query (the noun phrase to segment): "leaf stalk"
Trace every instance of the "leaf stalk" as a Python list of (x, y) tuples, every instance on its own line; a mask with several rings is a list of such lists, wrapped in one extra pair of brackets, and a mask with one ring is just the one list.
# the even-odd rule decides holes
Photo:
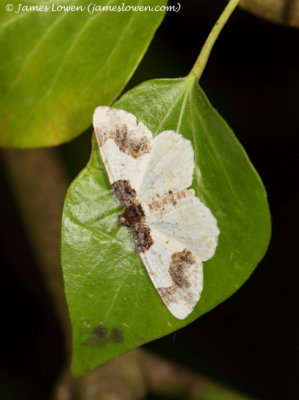
[(188, 76), (194, 78), (198, 81), (200, 79), (208, 60), (213, 47), (221, 31), (225, 25), (231, 15), (241, 0), (230, 0), (228, 4), (225, 8), (212, 29), (193, 67)]

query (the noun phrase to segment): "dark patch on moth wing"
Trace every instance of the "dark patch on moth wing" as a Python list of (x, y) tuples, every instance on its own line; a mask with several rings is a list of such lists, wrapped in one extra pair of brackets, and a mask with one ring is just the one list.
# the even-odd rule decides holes
[(195, 258), (191, 251), (184, 249), (183, 251), (172, 254), (171, 259), (171, 263), (169, 267), (169, 272), (172, 279), (175, 285), (180, 288), (188, 288), (190, 285), (185, 275), (187, 269), (196, 262)]
[(131, 186), (129, 180), (118, 180), (113, 183), (112, 186), (116, 196), (121, 203), (125, 206), (125, 210), (119, 217), (119, 221), (121, 225), (129, 227), (133, 227), (133, 236), (136, 247), (139, 252), (144, 252), (148, 250), (153, 244), (153, 240), (150, 233), (150, 229), (145, 223), (145, 214), (143, 209), (140, 203), (136, 199), (136, 191)]
[(145, 215), (142, 207), (141, 204), (134, 204), (126, 207), (124, 212), (119, 216), (119, 220), (122, 226), (133, 226), (138, 223), (140, 223), (143, 219)]
[(154, 210), (164, 210), (166, 206), (171, 205), (175, 206), (176, 205), (178, 200), (188, 197), (192, 195), (193, 195), (193, 191), (189, 190), (185, 190), (174, 192), (170, 189), (167, 194), (161, 195), (158, 194), (151, 199), (148, 204), (149, 209)]
[(133, 137), (129, 134), (128, 129), (126, 125), (121, 126), (116, 128), (115, 133), (111, 134), (111, 138), (113, 139), (120, 150), (126, 154), (134, 158), (138, 158), (147, 153), (151, 152), (151, 147), (149, 139), (145, 136), (137, 137)]
[[(172, 254), (170, 263), (169, 270), (170, 275), (173, 282), (171, 286), (167, 287), (162, 287), (157, 289), (163, 300), (166, 305), (176, 302), (183, 299), (186, 303), (193, 304), (194, 302), (194, 297), (190, 291), (188, 291), (190, 284), (185, 274), (187, 269), (192, 265), (196, 263), (196, 259), (190, 250), (184, 249), (183, 251), (174, 253)], [(178, 289), (186, 289), (186, 290), (178, 292)], [(178, 294), (181, 298), (177, 299)]]
[(136, 198), (136, 193), (135, 189), (131, 187), (130, 182), (127, 180), (116, 180), (112, 185), (115, 194), (120, 203), (126, 206), (127, 207), (133, 204)]
[(108, 328), (101, 324), (92, 329), (92, 336), (88, 342), (86, 344), (91, 347), (105, 347), (107, 344), (112, 343), (120, 343), (124, 340), (122, 331), (120, 329), (116, 328)]
[(139, 223), (134, 226), (133, 233), (133, 237), (138, 251), (140, 252), (144, 252), (148, 250), (152, 246), (154, 242), (151, 236), (151, 232), (149, 227), (147, 225), (140, 223), (139, 225)]
[(166, 305), (170, 305), (171, 303), (178, 302), (182, 300), (183, 300), (187, 303), (192, 304), (194, 304), (194, 297), (192, 293), (191, 293), (187, 290), (178, 292), (178, 286), (174, 285), (171, 285), (173, 286), (157, 288), (158, 292), (163, 299), (163, 300)]
[(157, 289), (158, 292), (163, 299), (163, 300), (167, 306), (168, 305), (175, 301), (175, 295), (176, 287), (177, 286), (173, 285), (169, 287), (162, 287)]

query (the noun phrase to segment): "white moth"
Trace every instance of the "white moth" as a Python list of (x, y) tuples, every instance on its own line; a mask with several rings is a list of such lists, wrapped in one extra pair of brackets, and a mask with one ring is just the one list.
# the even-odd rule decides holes
[(137, 123), (134, 115), (125, 111), (106, 107), (97, 107), (94, 113), (93, 123), (101, 155), (116, 197), (125, 207), (125, 211), (119, 216), (119, 221), (123, 226), (132, 226), (135, 245), (155, 287), (168, 309), (177, 319), (184, 319), (191, 313), (200, 297), (203, 284), (203, 273), (202, 262), (211, 258), (215, 253), (219, 232), (216, 220), (209, 209), (195, 195), (194, 190), (188, 188), (192, 183), (194, 167), (194, 154), (191, 142), (176, 132), (168, 130), (161, 133), (154, 138), (148, 128), (141, 122)]

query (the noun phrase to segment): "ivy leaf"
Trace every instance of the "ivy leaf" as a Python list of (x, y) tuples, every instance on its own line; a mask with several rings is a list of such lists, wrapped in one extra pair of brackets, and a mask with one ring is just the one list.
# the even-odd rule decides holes
[(213, 308), (234, 293), (248, 278), (266, 251), (270, 235), (270, 219), (265, 190), (260, 179), (251, 164), (245, 152), (226, 123), (213, 108), (193, 77), (181, 79), (148, 81), (125, 94), (114, 106), (135, 114), (155, 135), (166, 129), (173, 129), (192, 141), (195, 152), (196, 167), (192, 186), (201, 200), (208, 206), (217, 219), (220, 233), (218, 246), (214, 258), (204, 263), (204, 287), (201, 298), (191, 315), (182, 321), (172, 316), (162, 302), (135, 250), (130, 229), (119, 225), (118, 218), (121, 208), (112, 191), (95, 142), (89, 163), (72, 184), (66, 198), (63, 216), (62, 257), (67, 295), (73, 331), (73, 351), (72, 368), (75, 375), (81, 374), (101, 363), (137, 346), (177, 330)]
[[(57, 0), (50, 3), (46, 1), (25, 1), (21, 3), (17, 0), (10, 0), (15, 10), (10, 12), (3, 11), (0, 15), (0, 106), (0, 124), (3, 128), (0, 135), (0, 145), (18, 147), (35, 147), (56, 145), (70, 140), (90, 126), (93, 109), (99, 104), (110, 104), (119, 94), (139, 63), (164, 15), (164, 11), (154, 12), (129, 11), (119, 12), (88, 12), (89, 1)], [(48, 12), (18, 11), (20, 5), (24, 7), (35, 6), (51, 8)], [(81, 11), (58, 12), (59, 6), (86, 7)], [(119, 0), (102, 0), (101, 6), (121, 6), (123, 2)], [(131, 0), (130, 6), (148, 6), (148, 0)], [(152, 0), (150, 6), (165, 5), (168, 0)]]

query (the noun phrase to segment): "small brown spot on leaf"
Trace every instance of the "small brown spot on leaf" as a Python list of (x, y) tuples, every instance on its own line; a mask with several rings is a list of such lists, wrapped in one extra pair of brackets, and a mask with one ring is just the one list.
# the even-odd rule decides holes
[(103, 338), (105, 338), (107, 335), (107, 328), (105, 326), (101, 325), (98, 326), (93, 329), (94, 334), (98, 337)]
[(113, 343), (119, 343), (123, 342), (123, 334), (121, 330), (117, 328), (113, 328), (111, 329), (110, 338)]
[(91, 338), (86, 344), (92, 347), (105, 347), (107, 344), (112, 343), (119, 343), (123, 342), (123, 334), (121, 330), (117, 328), (108, 328), (101, 324), (92, 329), (92, 336)]
[(90, 341), (90, 343), (91, 345), (103, 347), (106, 346), (108, 337), (108, 329), (103, 325), (99, 325), (94, 328), (93, 329), (93, 335)]

